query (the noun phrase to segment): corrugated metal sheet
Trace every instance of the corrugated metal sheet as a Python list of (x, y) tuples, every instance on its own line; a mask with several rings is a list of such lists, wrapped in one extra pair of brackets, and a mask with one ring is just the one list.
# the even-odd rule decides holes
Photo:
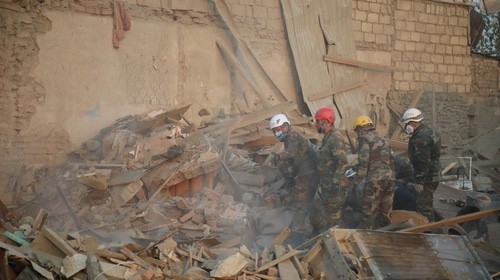
[(361, 278), (392, 279), (492, 279), (465, 236), (440, 235), (436, 234), (412, 234), (392, 232), (361, 231), (349, 230), (333, 230), (333, 236), (324, 243), (337, 242), (344, 253), (351, 252), (357, 257), (362, 266), (361, 273), (357, 276)]

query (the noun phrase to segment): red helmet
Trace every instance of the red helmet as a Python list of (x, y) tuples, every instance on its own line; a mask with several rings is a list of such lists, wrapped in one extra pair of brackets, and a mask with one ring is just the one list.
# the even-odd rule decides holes
[(315, 120), (318, 121), (322, 119), (325, 119), (332, 123), (336, 122), (335, 121), (335, 113), (331, 108), (327, 107), (323, 107), (318, 110), (317, 111), (315, 115)]

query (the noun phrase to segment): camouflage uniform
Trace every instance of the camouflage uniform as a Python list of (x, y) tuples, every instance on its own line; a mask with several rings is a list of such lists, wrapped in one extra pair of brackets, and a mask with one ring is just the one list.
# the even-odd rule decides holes
[(396, 178), (397, 182), (400, 183), (405, 184), (411, 181), (414, 175), (412, 164), (408, 158), (401, 156), (395, 156), (394, 159)]
[[(316, 157), (316, 153), (311, 143), (289, 127), (289, 131), (285, 135), (284, 141), (285, 151), (279, 155), (281, 159), (278, 165), (279, 170), (283, 173), (287, 180), (292, 182), (291, 186), (291, 206), (294, 211), (294, 224), (291, 229), (300, 232), (305, 232), (305, 222), (307, 214), (311, 213), (312, 201), (315, 192), (319, 181), (317, 174)], [(313, 227), (318, 227), (311, 218), (311, 223)]]
[(414, 170), (414, 177), (412, 181), (414, 183), (423, 185), (424, 187), (422, 192), (416, 194), (417, 209), (419, 213), (427, 217), (430, 222), (435, 221), (433, 206), (433, 194), (439, 185), (440, 177), (440, 150), (441, 142), (440, 135), (435, 131), (425, 124), (421, 124), (412, 135), (409, 141), (408, 148), (408, 154)]
[(360, 227), (371, 229), (385, 226), (391, 223), (389, 215), (392, 208), (393, 198), (396, 184), (395, 183), (394, 161), (389, 147), (387, 142), (376, 134), (374, 129), (370, 129), (360, 136), (358, 142), (358, 168), (355, 181), (359, 182), (366, 177), (366, 183), (363, 193), (362, 204), (362, 210), (363, 220)]
[(319, 191), (322, 206), (321, 217), (323, 224), (323, 230), (337, 225), (340, 221), (340, 214), (344, 205), (346, 190), (347, 178), (345, 177), (345, 173), (347, 165), (347, 160), (345, 147), (339, 135), (338, 131), (334, 130), (325, 135), (318, 153), (318, 171), (320, 175), (320, 193)]

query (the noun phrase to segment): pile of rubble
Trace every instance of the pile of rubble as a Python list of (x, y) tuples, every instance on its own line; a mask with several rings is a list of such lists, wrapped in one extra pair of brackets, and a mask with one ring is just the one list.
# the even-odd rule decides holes
[[(290, 231), (291, 211), (282, 207), (281, 200), (286, 194), (282, 187), (285, 181), (277, 169), (267, 164), (271, 152), (278, 152), (283, 147), (276, 143), (273, 136), (266, 138), (265, 119), (276, 112), (271, 109), (234, 119), (223, 119), (197, 131), (183, 116), (188, 107), (172, 111), (158, 111), (145, 115), (124, 117), (105, 129), (71, 154), (67, 163), (59, 166), (34, 165), (23, 170), (16, 185), (18, 206), (9, 210), (0, 199), (1, 226), (3, 234), (0, 238), (0, 271), (5, 272), (6, 279), (184, 279), (351, 279), (372, 277), (382, 279), (387, 277), (383, 269), (387, 256), (376, 262), (378, 254), (369, 250), (371, 244), (381, 244), (389, 233), (331, 229), (309, 240)], [(461, 255), (460, 263), (468, 265), (471, 278), (489, 275), (463, 237), (417, 237), (410, 243), (417, 247), (428, 246), (440, 238), (452, 244), (452, 248), (429, 248)], [(413, 274), (428, 278), (427, 269), (430, 263), (416, 265)], [(437, 275), (461, 275), (456, 270), (436, 266)], [(235, 148), (254, 141), (273, 145), (258, 145), (254, 148), (241, 149)], [(403, 265), (394, 265), (389, 274), (407, 273)], [(305, 122), (295, 130), (307, 134), (309, 123)], [(408, 234), (391, 233), (394, 243)], [(393, 230), (416, 225), (403, 222), (404, 226), (394, 226)], [(423, 254), (414, 258), (428, 258)], [(456, 253), (455, 248), (465, 248)]]

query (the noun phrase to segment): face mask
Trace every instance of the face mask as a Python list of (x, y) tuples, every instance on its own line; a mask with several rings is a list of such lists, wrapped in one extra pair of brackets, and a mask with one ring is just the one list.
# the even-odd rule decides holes
[(317, 127), (318, 134), (319, 132), (320, 134), (324, 133), (325, 129), (324, 131), (323, 124), (319, 124)]
[(283, 131), (277, 131), (276, 133), (275, 131), (275, 136), (278, 140), (283, 141), (284, 137), (285, 139), (285, 133), (284, 135)]
[(405, 130), (408, 134), (412, 134), (414, 132), (414, 128), (410, 125), (409, 124), (405, 125)]

